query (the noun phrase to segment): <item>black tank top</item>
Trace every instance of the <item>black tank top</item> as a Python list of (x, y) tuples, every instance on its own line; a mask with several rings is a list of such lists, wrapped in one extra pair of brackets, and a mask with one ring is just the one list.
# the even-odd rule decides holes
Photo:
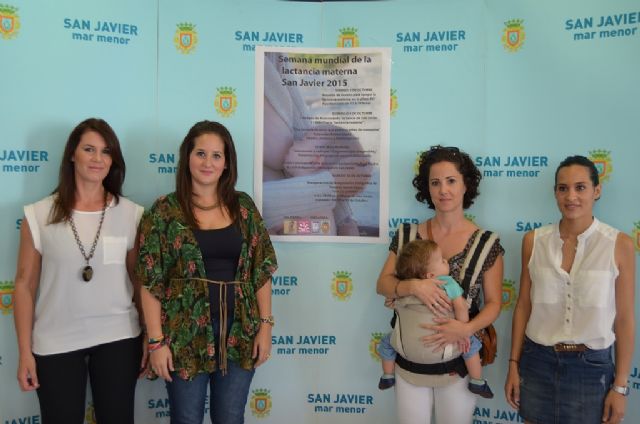
[[(233, 224), (225, 228), (208, 230), (194, 229), (194, 234), (200, 248), (202, 255), (207, 279), (217, 281), (234, 281), (237, 269), (243, 241), (241, 230)], [(220, 309), (220, 286), (216, 284), (211, 284), (209, 292), (210, 311), (214, 334), (217, 340), (219, 336), (219, 326), (218, 328)], [(230, 330), (234, 314), (235, 296), (234, 286), (229, 285), (226, 298), (228, 331)]]

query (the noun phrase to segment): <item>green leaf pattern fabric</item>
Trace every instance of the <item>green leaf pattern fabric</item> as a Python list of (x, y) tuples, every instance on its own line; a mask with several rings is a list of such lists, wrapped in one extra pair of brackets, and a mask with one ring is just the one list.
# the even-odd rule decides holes
[[(210, 316), (208, 285), (201, 252), (191, 228), (186, 224), (175, 194), (171, 193), (158, 199), (150, 209), (144, 214), (140, 224), (139, 239), (140, 248), (136, 272), (144, 287), (161, 302), (161, 318), (163, 333), (173, 355), (174, 366), (181, 378), (190, 380), (199, 373), (212, 373), (216, 368), (214, 339)], [(253, 341), (260, 324), (256, 293), (271, 277), (277, 268), (275, 252), (262, 219), (253, 201), (246, 193), (238, 192), (240, 207), (239, 224), (243, 239), (242, 247), (235, 280), (243, 283), (232, 285), (235, 292), (234, 318), (227, 343), (227, 357), (246, 369), (251, 369), (255, 363), (252, 357)]]

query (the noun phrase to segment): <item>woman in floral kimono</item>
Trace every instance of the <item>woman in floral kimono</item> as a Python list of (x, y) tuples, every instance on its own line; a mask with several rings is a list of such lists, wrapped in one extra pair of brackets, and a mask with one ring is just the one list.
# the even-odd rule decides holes
[(224, 126), (216, 122), (202, 121), (192, 127), (181, 144), (175, 192), (159, 198), (144, 216), (140, 225), (140, 251), (137, 272), (143, 285), (142, 301), (149, 339), (150, 363), (153, 372), (165, 380), (170, 403), (171, 424), (203, 423), (207, 385), (211, 388), (209, 409), (212, 423), (244, 423), (244, 411), (254, 370), (269, 358), (271, 349), (271, 336), (274, 320), (271, 311), (271, 277), (277, 267), (275, 253), (261, 217), (251, 198), (245, 193), (236, 191), (237, 169), (236, 153), (231, 135)]

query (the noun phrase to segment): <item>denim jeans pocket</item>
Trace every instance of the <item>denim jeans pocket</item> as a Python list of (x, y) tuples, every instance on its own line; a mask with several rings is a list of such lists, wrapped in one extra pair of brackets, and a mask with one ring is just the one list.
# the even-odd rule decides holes
[(599, 350), (587, 350), (581, 353), (580, 357), (582, 361), (585, 365), (600, 367), (607, 367), (613, 365), (611, 354), (611, 349), (601, 349)]

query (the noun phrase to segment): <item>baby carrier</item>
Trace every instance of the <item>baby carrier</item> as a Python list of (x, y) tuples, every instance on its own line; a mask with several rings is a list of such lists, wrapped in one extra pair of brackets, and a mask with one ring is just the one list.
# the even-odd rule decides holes
[[(466, 368), (461, 357), (461, 353), (456, 344), (447, 345), (444, 350), (433, 352), (433, 347), (425, 346), (422, 341), (422, 337), (434, 334), (433, 330), (423, 328), (420, 324), (433, 323), (434, 313), (415, 296), (409, 296), (395, 300), (395, 314), (392, 322), (393, 328), (391, 336), (391, 343), (397, 353), (396, 362), (401, 368), (416, 374), (446, 374), (452, 372), (456, 372), (462, 376), (466, 375)], [(498, 238), (496, 234), (489, 231), (483, 231), (476, 236), (472, 245), (466, 255), (460, 274), (463, 280), (461, 285), (465, 293), (469, 293), (471, 287), (475, 284), (484, 262), (494, 242)], [(402, 224), (398, 229), (398, 256), (405, 245), (416, 238), (418, 228), (417, 224)], [(472, 302), (471, 297), (467, 296), (467, 303), (470, 307)], [(452, 310), (447, 317), (454, 318)]]

